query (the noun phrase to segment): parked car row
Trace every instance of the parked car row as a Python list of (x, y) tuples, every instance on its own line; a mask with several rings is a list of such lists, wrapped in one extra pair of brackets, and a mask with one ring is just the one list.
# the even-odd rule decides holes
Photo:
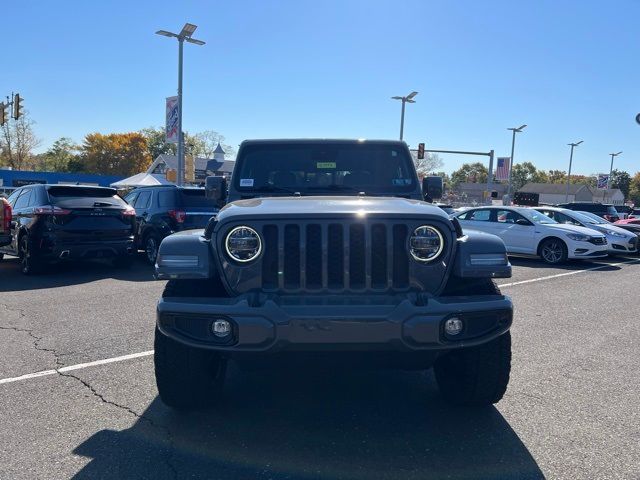
[[(576, 209), (588, 204), (566, 204), (573, 208), (543, 206), (539, 207), (486, 206), (467, 209), (452, 214), (460, 223), (463, 229), (474, 230), (497, 235), (504, 241), (508, 253), (523, 255), (538, 256), (546, 263), (554, 265), (563, 263), (569, 259), (591, 259), (605, 257), (610, 254), (630, 254), (637, 253), (640, 233), (640, 219), (620, 220), (608, 208), (592, 207), (599, 204), (590, 204), (590, 210), (599, 211), (603, 217), (589, 211), (580, 211)], [(615, 224), (602, 217), (616, 219)]]
[(139, 249), (143, 249), (148, 262), (154, 264), (161, 240), (166, 236), (185, 229), (204, 228), (217, 209), (205, 196), (204, 189), (169, 186), (143, 187), (133, 190), (123, 200), (114, 188), (72, 185), (48, 185), (36, 184), (18, 188), (0, 204), (0, 261), (6, 254), (20, 257), (21, 272), (31, 274), (39, 271), (47, 264), (69, 260), (100, 259), (109, 259), (117, 266), (128, 267)]

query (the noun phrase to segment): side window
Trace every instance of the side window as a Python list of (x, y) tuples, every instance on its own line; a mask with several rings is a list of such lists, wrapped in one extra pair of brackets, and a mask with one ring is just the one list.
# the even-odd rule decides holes
[(467, 213), (465, 220), (478, 221), (489, 221), (490, 219), (491, 211), (486, 209), (481, 209), (479, 210), (474, 210)]
[(523, 219), (524, 217), (517, 213), (509, 210), (497, 210), (496, 221), (502, 223), (515, 224), (518, 219)]
[(161, 190), (158, 194), (158, 201), (159, 207), (173, 207), (175, 202), (175, 192), (167, 190)]
[(134, 191), (125, 196), (124, 199), (128, 204), (133, 205), (139, 193)]
[(580, 223), (574, 220), (570, 217), (560, 212), (554, 212), (554, 217), (553, 217), (558, 223), (574, 225), (580, 225)]
[(142, 191), (138, 196), (135, 202), (134, 208), (138, 209), (145, 209), (149, 207), (150, 200), (151, 196), (151, 191)]
[(548, 217), (552, 219), (555, 219), (555, 214), (557, 213), (553, 211), (539, 210), (539, 212)]
[(22, 191), (23, 190), (19, 189), (17, 190), (16, 190), (9, 196), (7, 200), (13, 208), (15, 207), (15, 203), (17, 199), (22, 192)]
[(39, 202), (40, 192), (38, 187), (31, 189), (31, 193), (28, 204), (29, 207), (37, 206)]
[(29, 189), (25, 189), (19, 197), (16, 202), (13, 208), (16, 210), (28, 207), (31, 195), (31, 190)]

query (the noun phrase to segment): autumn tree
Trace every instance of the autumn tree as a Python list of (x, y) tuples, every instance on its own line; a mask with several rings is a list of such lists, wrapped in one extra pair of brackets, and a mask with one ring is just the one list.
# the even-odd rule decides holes
[(105, 135), (98, 133), (88, 134), (85, 138), (82, 148), (82, 161), (86, 172), (102, 174), (130, 176), (145, 171), (151, 163), (151, 159), (146, 138), (141, 133), (134, 132), (130, 133), (114, 133)]
[(34, 121), (28, 116), (28, 112), (24, 112), (17, 121), (12, 119), (4, 124), (1, 128), (0, 141), (0, 165), (6, 165), (11, 167), (16, 170), (34, 169), (36, 160), (33, 150), (39, 146), (41, 141), (35, 134), (33, 130)]
[(429, 153), (425, 153), (425, 157), (422, 159), (418, 159), (416, 150), (411, 152), (411, 153), (414, 164), (419, 178), (423, 178), (423, 177), (432, 173), (437, 169), (442, 167), (444, 163), (437, 154)]
[(219, 142), (227, 155), (233, 156), (235, 153), (235, 149), (231, 146), (225, 143), (225, 137), (217, 132), (210, 130), (205, 130), (205, 131), (197, 133), (193, 136), (196, 141), (196, 145), (197, 150), (194, 150), (194, 154), (207, 158), (213, 158), (214, 151)]
[[(186, 132), (184, 134), (185, 151), (200, 157), (211, 158), (219, 141), (227, 155), (232, 155), (236, 152), (231, 146), (224, 143), (225, 137), (217, 132), (209, 130), (192, 135)], [(167, 143), (164, 129), (159, 127), (149, 127), (139, 131), (147, 141), (148, 149), (152, 159), (162, 154), (169, 154), (176, 155), (177, 149), (177, 145), (172, 143)]]

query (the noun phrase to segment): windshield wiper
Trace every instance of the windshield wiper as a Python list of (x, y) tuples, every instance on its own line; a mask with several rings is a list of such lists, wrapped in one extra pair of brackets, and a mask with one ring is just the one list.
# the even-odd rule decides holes
[(300, 191), (291, 189), (290, 188), (282, 187), (271, 184), (265, 184), (261, 186), (260, 186), (255, 189), (257, 191), (280, 192), (288, 193), (292, 195), (300, 195)]

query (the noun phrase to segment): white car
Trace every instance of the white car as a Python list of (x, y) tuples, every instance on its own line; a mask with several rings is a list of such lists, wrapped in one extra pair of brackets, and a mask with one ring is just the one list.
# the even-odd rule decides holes
[(588, 228), (573, 225), (561, 224), (534, 209), (522, 207), (505, 207), (477, 207), (455, 215), (464, 230), (471, 229), (493, 234), (499, 236), (504, 242), (508, 253), (513, 254), (540, 256), (544, 262), (553, 265), (562, 263), (569, 259), (590, 259), (608, 256), (606, 237), (601, 233)]
[(638, 251), (638, 236), (634, 233), (628, 231), (614, 225), (595, 214), (554, 207), (536, 207), (535, 209), (562, 224), (576, 225), (581, 226), (595, 230), (605, 235), (607, 239), (608, 247), (609, 254), (634, 253)]

